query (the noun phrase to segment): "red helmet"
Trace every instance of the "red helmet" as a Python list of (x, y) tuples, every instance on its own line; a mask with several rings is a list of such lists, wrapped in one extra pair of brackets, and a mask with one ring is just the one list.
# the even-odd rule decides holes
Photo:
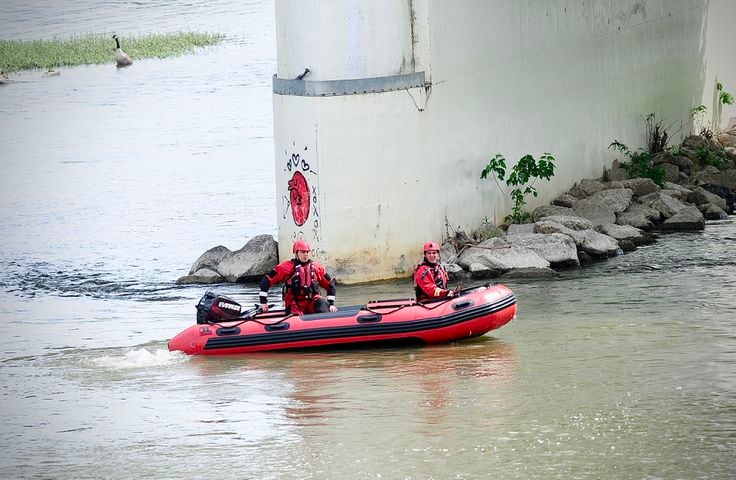
[(310, 251), (311, 249), (309, 243), (302, 239), (299, 239), (294, 242), (293, 247), (293, 253), (295, 254), (299, 251)]
[(439, 252), (440, 248), (437, 243), (430, 241), (425, 243), (424, 244), (423, 249), (423, 253), (426, 253), (430, 251), (435, 251)]

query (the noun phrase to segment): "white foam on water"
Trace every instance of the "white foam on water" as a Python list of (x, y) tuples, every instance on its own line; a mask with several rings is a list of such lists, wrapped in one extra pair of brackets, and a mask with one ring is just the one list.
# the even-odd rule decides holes
[(154, 351), (150, 351), (145, 348), (134, 348), (129, 350), (123, 355), (108, 355), (92, 359), (92, 363), (100, 367), (121, 370), (135, 369), (175, 365), (187, 361), (188, 356), (181, 352), (172, 352), (165, 349), (159, 349)]

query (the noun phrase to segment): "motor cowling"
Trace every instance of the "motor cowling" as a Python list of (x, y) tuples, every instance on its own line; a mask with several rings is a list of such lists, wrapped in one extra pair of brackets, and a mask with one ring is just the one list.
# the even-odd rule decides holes
[(197, 324), (215, 323), (238, 317), (242, 312), (242, 306), (237, 302), (226, 296), (217, 294), (216, 292), (207, 291), (200, 300), (196, 306), (197, 312)]

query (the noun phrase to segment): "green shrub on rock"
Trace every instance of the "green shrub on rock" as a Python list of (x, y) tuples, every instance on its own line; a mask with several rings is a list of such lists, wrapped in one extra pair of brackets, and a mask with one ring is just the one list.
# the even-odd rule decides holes
[(620, 151), (629, 158), (629, 162), (622, 162), (621, 167), (629, 174), (630, 178), (648, 178), (654, 181), (658, 186), (662, 187), (666, 173), (664, 169), (654, 164), (654, 158), (653, 154), (646, 150), (642, 149), (632, 152), (628, 146), (615, 139), (608, 148), (613, 148)]
[(537, 161), (530, 153), (522, 157), (513, 167), (510, 174), (506, 180), (506, 164), (505, 157), (500, 154), (496, 154), (483, 169), (480, 176), (481, 180), (487, 178), (489, 174), (493, 175), (497, 182), (505, 180), (506, 185), (512, 188), (510, 195), (514, 203), (511, 214), (505, 218), (513, 223), (526, 223), (532, 219), (532, 215), (523, 208), (526, 203), (525, 195), (531, 194), (537, 198), (538, 193), (533, 186), (537, 179), (549, 180), (554, 174), (554, 158), (551, 154), (544, 152)]

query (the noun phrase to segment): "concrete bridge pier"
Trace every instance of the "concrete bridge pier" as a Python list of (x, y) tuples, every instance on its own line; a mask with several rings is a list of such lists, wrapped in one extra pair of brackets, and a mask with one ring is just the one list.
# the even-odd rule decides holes
[[(490, 157), (501, 152), (510, 166), (523, 155), (550, 152), (558, 161), (555, 175), (551, 182), (535, 185), (540, 195), (529, 200), (529, 209), (548, 202), (582, 177), (598, 177), (617, 155), (606, 147), (616, 139), (635, 149), (645, 144), (643, 116), (652, 113), (682, 128), (680, 135), (690, 133), (690, 110), (699, 104), (712, 105), (712, 84), (717, 77), (730, 92), (736, 91), (735, 63), (710, 53), (718, 45), (733, 45), (735, 32), (727, 18), (735, 18), (736, 2), (728, 0), (624, 0), (620, 1), (516, 0), (449, 2), (444, 0), (276, 0), (277, 70), (273, 83), (278, 229), (281, 258), (289, 258), (292, 240), (303, 237), (311, 243), (316, 257), (333, 269), (341, 282), (352, 283), (407, 276), (421, 256), (420, 247), (425, 240), (441, 241), (448, 225), (468, 230), (479, 225), (484, 217), (498, 223), (511, 211), (507, 190), (478, 176)], [(725, 120), (733, 112), (724, 109)]]

